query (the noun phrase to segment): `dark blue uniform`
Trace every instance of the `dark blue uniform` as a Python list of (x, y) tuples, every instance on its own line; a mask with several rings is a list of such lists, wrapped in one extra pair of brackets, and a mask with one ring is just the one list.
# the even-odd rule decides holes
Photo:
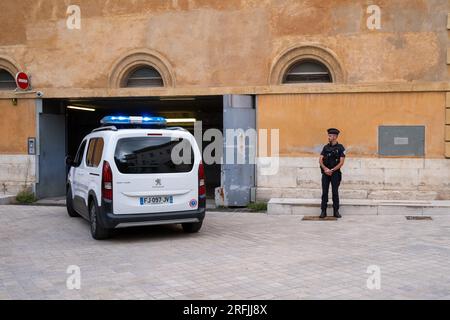
[[(327, 207), (329, 188), (330, 182), (332, 186), (333, 207), (335, 214), (339, 209), (339, 194), (338, 190), (342, 179), (342, 174), (340, 169), (336, 171), (330, 176), (326, 175), (321, 167), (322, 177), (322, 201), (321, 206), (322, 212), (326, 211)], [(323, 163), (327, 168), (332, 169), (338, 165), (341, 157), (345, 157), (345, 150), (344, 146), (338, 143), (334, 145), (330, 144), (325, 145), (321, 153), (323, 157)]]

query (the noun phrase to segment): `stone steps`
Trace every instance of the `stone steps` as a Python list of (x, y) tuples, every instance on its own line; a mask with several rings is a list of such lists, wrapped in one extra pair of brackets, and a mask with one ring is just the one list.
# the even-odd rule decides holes
[[(349, 189), (344, 185), (339, 189), (340, 199), (358, 199), (381, 200), (434, 200), (438, 198), (438, 192), (429, 190), (374, 190), (354, 189)], [(273, 198), (290, 198), (313, 199), (320, 199), (322, 194), (322, 188), (315, 186), (317, 187), (305, 188), (266, 188), (258, 187), (256, 191), (256, 196), (258, 201), (268, 201)], [(329, 196), (331, 200), (331, 186), (330, 188)]]
[[(444, 215), (450, 215), (450, 201), (446, 200), (381, 200), (359, 199), (342, 199), (340, 205), (340, 213), (343, 215), (390, 215), (421, 216)], [(274, 215), (320, 215), (320, 199), (277, 198), (272, 198), (268, 203), (267, 213)], [(328, 208), (328, 215), (332, 215), (332, 205), (329, 201)]]

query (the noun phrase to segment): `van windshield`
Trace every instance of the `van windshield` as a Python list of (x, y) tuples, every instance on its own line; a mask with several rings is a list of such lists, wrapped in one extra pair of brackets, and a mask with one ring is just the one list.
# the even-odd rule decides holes
[(189, 141), (181, 138), (161, 137), (133, 137), (131, 138), (123, 138), (118, 140), (115, 151), (115, 162), (118, 169), (121, 173), (128, 174), (174, 173), (189, 172), (192, 170), (194, 162), (194, 153), (191, 145)]

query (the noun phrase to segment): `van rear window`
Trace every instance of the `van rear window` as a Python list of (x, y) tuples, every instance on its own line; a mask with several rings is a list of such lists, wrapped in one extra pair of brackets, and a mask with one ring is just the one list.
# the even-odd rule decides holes
[(189, 141), (185, 139), (176, 139), (168, 137), (133, 137), (131, 138), (121, 138), (117, 143), (115, 153), (115, 162), (118, 169), (121, 173), (128, 174), (174, 173), (189, 172), (193, 169), (194, 155), (192, 147)]

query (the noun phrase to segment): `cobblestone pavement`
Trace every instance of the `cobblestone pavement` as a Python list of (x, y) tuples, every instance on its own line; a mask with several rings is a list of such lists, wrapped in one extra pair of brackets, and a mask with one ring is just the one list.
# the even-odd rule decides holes
[[(337, 222), (301, 221), (301, 216), (270, 216), (260, 213), (208, 213), (201, 233), (185, 235), (178, 226), (155, 227), (121, 230), (112, 240), (96, 241), (91, 238), (87, 222), (79, 218), (69, 218), (63, 207), (0, 206), (0, 299), (267, 299), (400, 299), (450, 299), (450, 216), (435, 216), (432, 221), (407, 221), (404, 216), (345, 217)], [(68, 290), (66, 285), (68, 265), (78, 265), (81, 271), (81, 290)], [(367, 288), (368, 268), (373, 264), (381, 269), (381, 290), (371, 290)]]

